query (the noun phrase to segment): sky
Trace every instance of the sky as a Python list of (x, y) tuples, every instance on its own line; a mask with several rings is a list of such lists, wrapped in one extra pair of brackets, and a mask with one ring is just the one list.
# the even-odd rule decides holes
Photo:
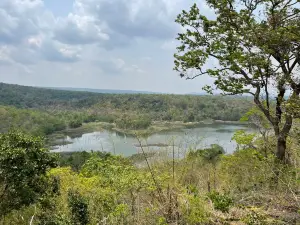
[[(181, 94), (195, 92), (201, 92), (204, 85), (212, 83), (212, 79), (206, 76), (197, 79), (188, 81), (180, 78), (178, 73), (174, 71), (173, 56), (176, 51), (176, 43), (175, 38), (181, 27), (174, 22), (175, 18), (183, 9), (188, 10), (196, 0), (0, 0), (0, 82), (10, 83), (23, 85), (49, 87), (68, 87), (106, 89), (137, 90)], [(202, 13), (208, 15), (213, 13), (205, 4), (204, 0), (196, 1)]]

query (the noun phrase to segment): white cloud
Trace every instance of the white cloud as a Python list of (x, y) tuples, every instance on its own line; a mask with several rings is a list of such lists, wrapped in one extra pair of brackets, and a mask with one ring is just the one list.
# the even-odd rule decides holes
[(123, 75), (128, 73), (132, 73), (139, 74), (146, 72), (139, 66), (134, 64), (131, 65), (120, 58), (109, 58), (111, 59), (101, 60), (97, 60), (93, 62), (93, 65), (99, 67), (102, 72), (102, 74), (107, 76), (112, 75)]
[[(50, 86), (69, 86), (101, 88), (137, 89), (171, 92), (183, 92), (201, 88), (197, 82), (185, 82), (179, 79), (173, 71), (173, 55), (176, 45), (174, 39), (180, 28), (174, 21), (178, 13), (183, 9), (188, 9), (195, 1), (188, 0), (74, 0), (73, 9), (64, 17), (55, 17), (56, 13), (50, 11), (43, 2), (53, 0), (0, 0), (0, 82), (4, 81), (29, 85)], [(63, 5), (57, 3), (57, 7), (63, 7)], [(27, 74), (25, 79), (21, 74)]]
[(9, 50), (8, 46), (0, 46), (0, 65), (3, 64), (7, 64), (12, 62), (12, 61), (9, 56), (10, 54), (10, 48)]
[(125, 46), (132, 43), (133, 39), (141, 37), (145, 38), (166, 39), (171, 38), (175, 35), (178, 28), (174, 22), (175, 16), (177, 12), (176, 10), (180, 4), (184, 2), (183, 0), (169, 1), (171, 0), (150, 0), (146, 1), (142, 0), (75, 0), (74, 7), (74, 12), (70, 13), (67, 18), (62, 18), (56, 31), (55, 35), (56, 39), (69, 44), (78, 44), (97, 43), (107, 49), (112, 49), (112, 47)]
[(11, 61), (14, 62), (26, 65), (31, 64), (38, 64), (42, 61), (67, 62), (74, 62), (80, 60), (80, 56), (81, 48), (77, 46), (72, 46), (68, 45), (55, 41), (53, 41), (46, 36), (40, 35), (30, 37), (26, 40), (20, 45), (12, 46), (7, 46), (8, 52), (7, 50), (7, 54)]
[(36, 48), (40, 48), (42, 44), (42, 37), (40, 36), (31, 36), (33, 37), (29, 37), (27, 40), (27, 43), (29, 47)]
[(178, 44), (174, 39), (171, 39), (166, 41), (161, 45), (161, 48), (164, 50), (172, 51), (175, 51)]
[(79, 56), (72, 53), (66, 48), (61, 47), (61, 44), (51, 41), (52, 30), (55, 24), (55, 19), (51, 13), (44, 8), (43, 1), (37, 0), (2, 0), (0, 3), (0, 44), (7, 47), (9, 50), (7, 54), (10, 59), (10, 61), (26, 65), (27, 64), (37, 63), (41, 60), (54, 60), (71, 61)]
[(124, 71), (128, 72), (132, 73), (131, 72), (139, 74), (142, 74), (146, 72), (137, 65), (131, 65), (129, 66), (124, 68)]
[(55, 38), (60, 41), (65, 43), (74, 44), (88, 44), (96, 42), (109, 40), (110, 36), (103, 31), (102, 26), (98, 24), (94, 17), (87, 15), (81, 15), (70, 13), (67, 18), (59, 19), (57, 27), (55, 31)]
[[(0, 43), (9, 44), (18, 44), (29, 36), (36, 35), (41, 32), (45, 31), (53, 24), (50, 24), (51, 16), (45, 14), (45, 11), (43, 11), (43, 2), (39, 0), (0, 0)], [(44, 17), (47, 21), (47, 23), (43, 22)], [(44, 25), (47, 24), (47, 26)]]

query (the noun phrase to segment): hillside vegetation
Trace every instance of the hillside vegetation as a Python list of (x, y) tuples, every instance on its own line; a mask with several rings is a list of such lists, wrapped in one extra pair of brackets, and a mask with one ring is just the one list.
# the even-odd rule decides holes
[[(81, 93), (42, 89), (12, 85), (4, 85), (7, 94), (2, 92), (0, 115), (1, 123), (0, 146), (0, 223), (6, 225), (12, 224), (67, 225), (92, 225), (96, 224), (123, 225), (129, 224), (144, 225), (199, 225), (228, 224), (263, 225), (296, 224), (300, 221), (299, 206), (299, 163), (300, 133), (296, 126), (289, 137), (288, 150), (288, 164), (283, 164), (276, 159), (274, 135), (269, 132), (270, 125), (257, 108), (250, 108), (251, 104), (249, 99), (211, 96), (141, 95), (126, 95)], [(161, 154), (141, 148), (143, 153), (126, 158), (103, 152), (88, 152), (53, 154), (45, 147), (44, 139), (37, 136), (79, 127), (84, 123), (99, 121), (113, 124), (121, 129), (145, 129), (155, 120), (157, 124), (166, 121), (194, 121), (212, 119), (238, 120), (243, 115), (242, 120), (257, 124), (260, 133), (249, 134), (242, 131), (237, 132), (233, 138), (239, 145), (233, 155), (224, 155), (223, 148), (215, 144), (205, 149), (190, 149), (181, 159), (172, 158), (172, 151)], [(82, 106), (83, 98), (91, 99), (91, 103)], [(18, 100), (20, 93), (24, 95), (22, 101)]]
[[(224, 150), (218, 144), (206, 149), (191, 149), (184, 159), (176, 160), (166, 157), (160, 157), (159, 161), (150, 161), (152, 153), (146, 151), (144, 155), (127, 158), (99, 152), (95, 153), (84, 152), (63, 154), (59, 156), (47, 154), (47, 150), (43, 148), (42, 139), (23, 134), (17, 131), (0, 134), (0, 168), (1, 176), (6, 178), (0, 180), (1, 193), (0, 212), (0, 222), (5, 225), (11, 224), (72, 225), (76, 224), (85, 225), (105, 224), (116, 225), (134, 224), (139, 225), (166, 225), (170, 224), (197, 225), (229, 224), (260, 225), (296, 225), (300, 221), (299, 202), (299, 180), (297, 162), (299, 162), (299, 144), (291, 140), (289, 147), (293, 163), (288, 165), (281, 164), (275, 160), (272, 139), (263, 143), (253, 135), (237, 134), (235, 138), (239, 144), (238, 150), (233, 155), (224, 155)], [(138, 167), (134, 160), (144, 161), (146, 166)]]
[(251, 101), (244, 97), (201, 96), (175, 95), (151, 94), (106, 94), (55, 90), (0, 83), (0, 131), (6, 131), (12, 127), (17, 127), (34, 133), (45, 135), (68, 128), (74, 128), (79, 127), (84, 123), (93, 122), (97, 121), (102, 122), (115, 123), (119, 128), (126, 129), (138, 129), (147, 128), (151, 123), (151, 121), (168, 121), (197, 122), (209, 119), (213, 120), (238, 121), (249, 109), (252, 105)]

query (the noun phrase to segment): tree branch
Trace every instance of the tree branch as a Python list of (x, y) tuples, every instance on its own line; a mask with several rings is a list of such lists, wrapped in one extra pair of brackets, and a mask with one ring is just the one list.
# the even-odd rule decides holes
[(286, 118), (286, 120), (283, 128), (280, 133), (285, 139), (288, 135), (289, 131), (290, 131), (292, 126), (293, 118), (291, 115), (287, 115)]
[(298, 55), (295, 59), (289, 70), (289, 73), (291, 73), (297, 64), (298, 63), (300, 63), (300, 56), (298, 53)]
[(267, 118), (271, 124), (274, 124), (274, 119), (270, 113), (270, 111), (265, 108), (261, 102), (259, 98), (260, 92), (261, 92), (261, 88), (258, 86), (254, 95), (254, 101), (256, 105), (257, 105)]
[[(200, 67), (199, 71), (200, 69), (200, 73), (191, 77), (186, 76), (188, 77), (186, 77), (187, 80), (194, 79), (199, 76), (211, 73), (208, 71), (203, 72)], [(219, 69), (214, 72), (220, 72), (228, 70), (230, 70), (230, 68), (221, 68), (223, 69)], [(185, 75), (182, 74), (181, 76), (183, 77)]]

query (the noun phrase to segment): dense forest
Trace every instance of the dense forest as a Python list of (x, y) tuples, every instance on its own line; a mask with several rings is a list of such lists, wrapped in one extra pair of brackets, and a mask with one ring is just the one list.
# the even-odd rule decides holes
[(35, 134), (40, 134), (45, 135), (68, 128), (74, 128), (79, 127), (84, 123), (93, 122), (97, 121), (102, 122), (116, 123), (120, 128), (137, 129), (147, 127), (153, 121), (172, 121), (197, 122), (209, 119), (214, 120), (237, 121), (249, 110), (252, 105), (251, 101), (245, 97), (203, 96), (181, 95), (143, 94), (107, 94), (46, 89), (0, 83), (0, 131), (6, 131), (11, 127), (17, 127), (31, 131)]

